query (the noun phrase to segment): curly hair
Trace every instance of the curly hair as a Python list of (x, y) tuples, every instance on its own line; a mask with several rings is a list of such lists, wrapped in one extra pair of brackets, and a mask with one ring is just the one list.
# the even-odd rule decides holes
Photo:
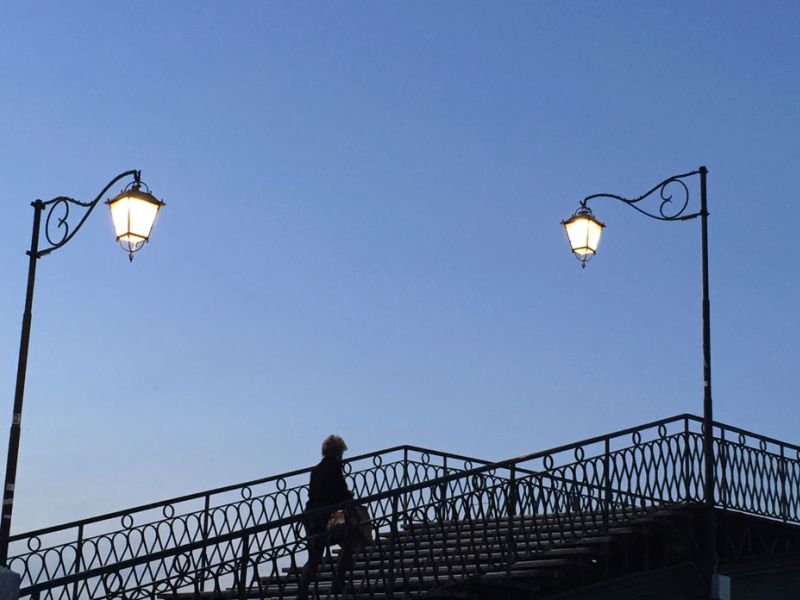
[(330, 456), (339, 457), (347, 450), (347, 446), (342, 437), (332, 434), (325, 439), (322, 445), (322, 455), (326, 457)]

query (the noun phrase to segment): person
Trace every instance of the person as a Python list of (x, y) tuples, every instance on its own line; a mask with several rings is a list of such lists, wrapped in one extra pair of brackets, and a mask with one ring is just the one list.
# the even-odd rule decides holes
[[(332, 513), (312, 511), (353, 499), (352, 493), (348, 490), (342, 469), (342, 458), (347, 446), (341, 436), (329, 435), (322, 444), (322, 460), (311, 470), (308, 497), (305, 509), (304, 526), (307, 537), (308, 560), (302, 570), (299, 583), (297, 600), (306, 600), (308, 596), (308, 588), (315, 578), (324, 553), (325, 548), (328, 543), (327, 525)], [(346, 535), (339, 556), (333, 584), (333, 591), (338, 594), (344, 591), (346, 576), (352, 565), (352, 555), (357, 549), (357, 537)]]

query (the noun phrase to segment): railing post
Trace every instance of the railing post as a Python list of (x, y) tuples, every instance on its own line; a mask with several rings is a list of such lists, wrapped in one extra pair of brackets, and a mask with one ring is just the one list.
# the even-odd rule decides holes
[[(78, 535), (76, 545), (76, 551), (74, 573), (77, 575), (80, 571), (82, 567), (82, 550), (84, 531), (84, 526), (82, 522), (78, 528)], [(72, 592), (72, 596), (73, 600), (78, 600), (78, 586), (79, 582), (77, 580), (73, 583)]]
[(728, 491), (727, 470), (728, 448), (727, 442), (725, 436), (725, 431), (724, 427), (721, 427), (720, 432), (720, 462), (721, 466), (720, 493), (721, 502), (723, 510), (727, 510), (728, 506)]
[[(439, 494), (440, 498), (439, 505), (439, 520), (443, 522), (446, 520), (446, 509), (448, 485), (446, 482), (439, 485)], [(445, 478), (448, 474), (448, 462), (446, 454), (443, 458), (443, 475)]]
[(604, 443), (603, 474), (604, 491), (603, 510), (603, 526), (605, 530), (608, 530), (609, 526), (612, 495), (611, 488), (610, 461), (610, 440), (607, 436)]
[(509, 568), (515, 558), (514, 522), (517, 512), (518, 497), (516, 475), (516, 465), (512, 464), (510, 468), (510, 476), (508, 485), (507, 504), (507, 515), (506, 548), (507, 563)]
[(690, 503), (692, 499), (691, 490), (691, 472), (690, 449), (690, 441), (689, 420), (687, 416), (684, 420), (684, 442), (683, 465), (683, 472), (685, 491), (685, 502)]
[[(404, 448), (403, 467), (403, 488), (407, 487), (409, 484), (408, 459), (408, 447)], [(402, 501), (403, 511), (406, 516), (408, 513), (408, 501), (407, 492), (403, 492), (403, 497)], [(396, 509), (394, 512), (396, 513)]]
[(241, 563), (239, 573), (238, 592), (240, 600), (244, 600), (246, 597), (246, 587), (247, 565), (249, 561), (249, 536), (245, 535), (242, 540), (242, 550)]
[(392, 497), (392, 512), (390, 524), (390, 529), (391, 533), (388, 546), (389, 558), (388, 577), (386, 583), (386, 596), (391, 600), (394, 596), (395, 568), (395, 563), (396, 541), (398, 537), (398, 496)]
[(786, 490), (786, 469), (785, 448), (783, 444), (780, 445), (780, 463), (779, 467), (781, 491), (781, 516), (783, 523), (786, 523), (788, 518), (788, 500)]
[[(206, 574), (208, 567), (208, 559), (207, 546), (204, 544), (201, 551), (201, 567), (197, 577), (199, 580), (196, 585), (199, 587), (199, 591), (205, 591), (206, 581)], [(206, 493), (205, 497), (202, 530), (202, 541), (207, 542), (209, 535), (210, 521), (210, 495)]]
[(516, 471), (516, 465), (511, 464), (510, 471), (509, 492), (507, 496), (507, 513), (509, 518), (516, 517), (517, 507)]

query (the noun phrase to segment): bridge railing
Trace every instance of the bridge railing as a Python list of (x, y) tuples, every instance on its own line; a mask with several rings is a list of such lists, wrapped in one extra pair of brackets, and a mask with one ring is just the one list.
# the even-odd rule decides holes
[[(587, 485), (578, 494), (573, 482), (545, 473), (532, 473), (513, 480), (496, 478), (496, 469), (488, 466), (474, 468), (470, 474), (457, 473), (400, 489), (409, 503), (401, 508), (403, 496), (391, 490), (317, 511), (324, 513), (358, 503), (370, 509), (370, 521), (377, 534), (374, 545), (361, 549), (355, 558), (361, 562), (361, 570), (350, 575), (352, 589), (366, 590), (371, 596), (398, 587), (398, 597), (406, 597), (426, 584), (431, 566), (421, 567), (432, 554), (438, 535), (456, 532), (462, 542), (439, 550), (435, 560), (442, 585), (456, 583), (469, 574), (502, 569), (509, 559), (518, 560), (590, 532), (598, 532), (633, 516), (638, 511), (660, 505), (658, 499), (617, 493), (617, 501), (609, 503), (604, 489)], [(213, 592), (243, 598), (253, 595), (292, 598), (296, 595), (300, 569), (305, 560), (305, 538), (300, 532), (304, 515), (296, 515), (193, 542), (55, 579), (22, 591), (34, 598), (118, 598), (135, 599), (167, 597), (179, 593)], [(442, 502), (432, 490), (458, 480), (460, 493)], [(513, 520), (518, 513), (534, 515), (534, 519)], [(286, 570), (291, 574), (288, 579), (280, 577)], [(475, 567), (464, 571), (464, 564)]]
[[(391, 532), (420, 519), (445, 523), (462, 520), (467, 516), (538, 514), (554, 508), (559, 513), (595, 512), (607, 523), (635, 508), (702, 502), (702, 420), (687, 414), (674, 417), (544, 451), (494, 463), (407, 446), (397, 447), (351, 459), (346, 468), (352, 489), (371, 509), (375, 527)], [(79, 536), (38, 549), (35, 542), (46, 535), (68, 531), (76, 523), (15, 537), (31, 548), (11, 559), (11, 569), (23, 573), (22, 594), (45, 598), (72, 598), (151, 597), (178, 590), (205, 590), (236, 579), (237, 585), (254, 584), (253, 573), (263, 573), (269, 564), (273, 579), (282, 567), (293, 568), (304, 561), (305, 538), (301, 523), (308, 469), (180, 499), (201, 500), (206, 506), (178, 513), (173, 500), (77, 523)], [(799, 447), (716, 423), (715, 430), (716, 502), (722, 508), (798, 523)], [(88, 533), (89, 525), (115, 522), (123, 526), (99, 533)], [(208, 497), (222, 498), (234, 491), (240, 498), (212, 505)], [(132, 514), (138, 519), (156, 513), (150, 520), (135, 525)], [(249, 577), (240, 571), (247, 564)]]
[[(197, 542), (289, 516), (301, 514), (305, 503), (310, 467), (290, 472), (162, 501), (12, 536), (10, 540), (10, 556), (8, 567), (21, 575), (21, 588), (26, 589), (37, 584), (95, 568)], [(488, 461), (408, 445), (394, 447), (349, 458), (343, 464), (349, 487), (356, 496), (364, 496), (429, 480), (447, 473), (463, 471)]]
[[(716, 425), (715, 430), (715, 504), (726, 510), (733, 510), (795, 524), (800, 523), (800, 446), (784, 442), (734, 427)], [(697, 452), (702, 455), (702, 442), (696, 442), (701, 445)]]

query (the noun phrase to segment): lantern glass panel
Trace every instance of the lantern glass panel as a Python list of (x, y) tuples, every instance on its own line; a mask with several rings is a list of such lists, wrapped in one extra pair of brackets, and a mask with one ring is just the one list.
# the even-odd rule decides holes
[(113, 201), (110, 205), (116, 236), (119, 241), (128, 242), (139, 244), (146, 241), (149, 237), (160, 206), (150, 201), (131, 195), (125, 195)]
[(603, 225), (588, 215), (576, 215), (564, 224), (571, 248), (574, 253), (579, 256), (591, 255), (595, 255), (600, 239)]

